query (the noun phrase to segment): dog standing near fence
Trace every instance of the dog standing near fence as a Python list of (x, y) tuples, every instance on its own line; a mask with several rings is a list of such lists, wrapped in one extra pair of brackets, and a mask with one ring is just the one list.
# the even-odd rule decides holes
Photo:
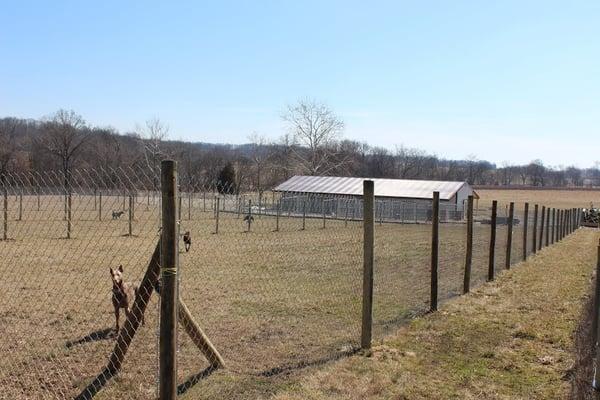
[(191, 235), (190, 231), (186, 231), (183, 236), (183, 240), (186, 252), (189, 252), (192, 242)]
[[(113, 286), (112, 291), (112, 302), (114, 309), (116, 324), (115, 332), (118, 334), (120, 328), (119, 323), (119, 316), (121, 308), (125, 309), (126, 318), (131, 312), (131, 307), (138, 293), (138, 285), (132, 283), (124, 282), (123, 277), (124, 268), (120, 264), (116, 269), (110, 268), (110, 273)], [(144, 324), (143, 314), (141, 323)]]

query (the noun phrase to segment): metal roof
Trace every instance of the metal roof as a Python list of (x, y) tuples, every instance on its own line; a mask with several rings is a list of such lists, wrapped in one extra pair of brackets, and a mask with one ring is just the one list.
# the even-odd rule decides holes
[(374, 189), (376, 197), (389, 197), (423, 199), (431, 199), (434, 191), (440, 191), (440, 200), (449, 200), (465, 185), (469, 185), (465, 182), (392, 179), (346, 177), (313, 176), (294, 176), (276, 187), (273, 191), (284, 192), (295, 192), (360, 196), (363, 192), (363, 180), (374, 180)]

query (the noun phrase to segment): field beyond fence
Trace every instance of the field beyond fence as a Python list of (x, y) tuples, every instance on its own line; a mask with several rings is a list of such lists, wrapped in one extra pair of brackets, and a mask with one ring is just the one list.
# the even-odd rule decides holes
[[(287, 385), (305, 369), (357, 353), (361, 347), (363, 296), (363, 198), (352, 198), (330, 199), (297, 192), (294, 208), (284, 206), (282, 194), (235, 193), (217, 185), (206, 183), (180, 186), (178, 223), (181, 236), (189, 231), (192, 243), (188, 253), (180, 239), (178, 280), (181, 299), (195, 323), (225, 362), (221, 369), (182, 328), (178, 334), (178, 391), (183, 398), (196, 390), (204, 398), (254, 398), (266, 396)], [(147, 271), (161, 234), (161, 194), (158, 173), (130, 169), (76, 171), (69, 177), (59, 174), (7, 175), (2, 180), (3, 239), (0, 243), (0, 335), (0, 350), (5, 357), (0, 372), (0, 386), (8, 399), (98, 398), (145, 399), (157, 397), (160, 295), (151, 288), (142, 324), (141, 320), (116, 377), (106, 378), (101, 387), (90, 387), (114, 354), (116, 337), (111, 272), (122, 266), (124, 281), (139, 284)], [(472, 249), (469, 285), (473, 286), (566, 235), (579, 225), (579, 209), (559, 210), (519, 203), (511, 208), (509, 202), (497, 202), (495, 219), (489, 203), (483, 202), (473, 211), (472, 246), (467, 246), (468, 212), (441, 207), (438, 226), (431, 201), (409, 217), (406, 211), (418, 207), (405, 202), (379, 203), (375, 201), (372, 339), (378, 340), (411, 318), (432, 309), (432, 226), (439, 227), (437, 294), (440, 300), (464, 293), (467, 250)], [(125, 310), (120, 310), (120, 324), (124, 326)]]

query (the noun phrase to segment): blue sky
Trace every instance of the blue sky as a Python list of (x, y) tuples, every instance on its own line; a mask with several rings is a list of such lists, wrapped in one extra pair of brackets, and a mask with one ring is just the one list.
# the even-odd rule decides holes
[(325, 102), (346, 121), (345, 137), (393, 149), (398, 145), (420, 148), (443, 157), (462, 158), (472, 154), (492, 161), (521, 163), (540, 158), (547, 164), (590, 166), (600, 159), (600, 1), (427, 1), (417, 2), (313, 1), (161, 2), (109, 1), (95, 2), (73, 1), (0, 1), (0, 115), (39, 118), (62, 108), (74, 109), (92, 124), (127, 130), (153, 116), (169, 123), (172, 138), (196, 141), (243, 143), (253, 131), (275, 139), (285, 131), (280, 116), (286, 104), (308, 97)]

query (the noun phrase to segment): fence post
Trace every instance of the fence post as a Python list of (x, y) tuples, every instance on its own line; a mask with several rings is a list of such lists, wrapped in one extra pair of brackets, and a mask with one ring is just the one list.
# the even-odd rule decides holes
[(363, 183), (363, 286), (362, 309), (361, 349), (370, 349), (371, 345), (372, 331), (372, 312), (373, 290), (373, 274), (374, 252), (374, 182), (366, 179)]
[(161, 288), (160, 309), (159, 364), (159, 399), (164, 400), (175, 400), (177, 395), (177, 372), (177, 316), (178, 282), (177, 278), (178, 268), (178, 251), (177, 196), (177, 167), (175, 161), (165, 159), (161, 164), (162, 215), (161, 254)]
[(247, 232), (250, 232), (251, 230), (251, 225), (253, 217), (252, 216), (252, 201), (250, 198), (248, 201), (248, 205), (247, 224)]
[(465, 267), (463, 287), (463, 294), (469, 293), (470, 289), (470, 284), (472, 265), (473, 238), (473, 195), (469, 195), (467, 202), (467, 235), (466, 252)]
[(552, 219), (551, 238), (551, 244), (554, 244), (556, 240), (556, 208), (552, 208)]
[(3, 239), (4, 241), (8, 240), (8, 191), (5, 185), (3, 192)]
[(220, 198), (218, 195), (216, 198), (216, 206), (215, 225), (215, 234), (218, 234), (219, 228), (219, 218), (220, 214), (219, 207)]
[[(92, 210), (96, 211), (97, 209), (97, 188), (94, 188), (94, 209)], [(38, 210), (39, 212), (39, 208), (38, 206)]]
[(19, 215), (18, 220), (21, 221), (22, 221), (23, 205), (23, 195), (22, 190), (19, 194)]
[(279, 198), (276, 204), (276, 228), (275, 230), (276, 232), (279, 231), (279, 227), (280, 211), (280, 205), (281, 201)]
[(544, 240), (544, 244), (547, 248), (550, 244), (550, 207), (546, 208), (546, 239)]
[(431, 286), (430, 307), (430, 311), (436, 311), (438, 307), (438, 277), (439, 255), (439, 191), (433, 191), (432, 208), (432, 231), (431, 264)]
[(40, 205), (41, 201), (40, 196), (40, 189), (39, 186), (36, 190), (37, 194), (37, 211), (40, 211)]
[(523, 218), (524, 222), (523, 229), (523, 238), (522, 259), (524, 261), (526, 261), (527, 257), (527, 253), (528, 231), (528, 224), (529, 208), (529, 204), (527, 201), (524, 205), (524, 211)]
[(70, 188), (69, 188), (67, 196), (67, 239), (71, 239), (72, 223), (72, 196)]
[(542, 205), (541, 212), (541, 219), (540, 230), (538, 246), (538, 251), (541, 251), (543, 244), (545, 226), (546, 220), (545, 222), (546, 207)]
[(512, 247), (513, 231), (514, 209), (514, 202), (510, 202), (509, 207), (509, 212), (507, 224), (507, 232), (505, 266), (506, 269), (510, 269), (511, 263)]
[(305, 230), (306, 214), (306, 198), (307, 197), (303, 196), (303, 207), (302, 224), (302, 230)]
[(98, 220), (101, 221), (102, 221), (102, 192), (100, 192), (98, 198)]
[(191, 220), (191, 216), (192, 200), (192, 191), (188, 192), (188, 220)]
[(493, 199), (492, 206), (491, 224), (490, 243), (489, 249), (488, 270), (488, 281), (493, 281), (495, 274), (495, 251), (496, 235), (497, 213), (497, 201)]
[(559, 209), (557, 213), (558, 213), (557, 220), (557, 242), (560, 242), (562, 239), (562, 228), (563, 228), (562, 224), (563, 210), (561, 209)]
[(134, 211), (133, 206), (134, 208), (134, 199), (131, 193), (130, 192), (129, 199), (128, 222), (128, 235), (130, 238), (133, 234), (133, 227)]
[(532, 253), (535, 254), (537, 253), (537, 238), (538, 218), (539, 208), (538, 204), (534, 204), (534, 219), (533, 223), (532, 242)]
[(346, 207), (345, 211), (345, 215), (344, 226), (346, 226), (347, 228), (348, 222), (348, 213), (349, 209), (348, 204), (348, 199), (346, 199), (345, 202), (345, 207)]
[(323, 197), (321, 202), (322, 210), (322, 228), (325, 229), (326, 227), (326, 220), (325, 203), (325, 198)]

